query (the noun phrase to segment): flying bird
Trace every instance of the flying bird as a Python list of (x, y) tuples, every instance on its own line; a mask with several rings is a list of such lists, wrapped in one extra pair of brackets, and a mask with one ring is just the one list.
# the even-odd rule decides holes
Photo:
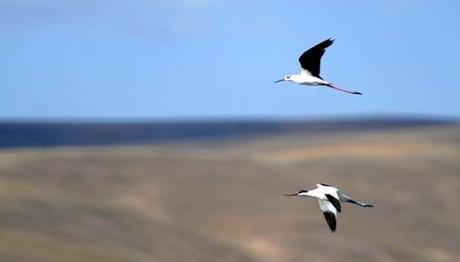
[(347, 196), (347, 195), (337, 188), (326, 184), (317, 184), (317, 188), (310, 190), (301, 190), (297, 193), (291, 194), (284, 194), (287, 196), (312, 197), (318, 199), (320, 208), (322, 211), (332, 233), (336, 232), (337, 218), (337, 212), (341, 214), (341, 202), (346, 202), (355, 204), (364, 207), (373, 207), (373, 205), (371, 204), (355, 200)]
[(320, 67), (321, 59), (327, 47), (331, 46), (335, 39), (327, 39), (304, 52), (298, 59), (301, 66), (301, 70), (300, 74), (288, 75), (281, 79), (274, 82), (277, 83), (284, 81), (288, 81), (303, 85), (322, 86), (328, 87), (340, 91), (355, 95), (362, 95), (362, 93), (354, 91), (350, 91), (345, 89), (340, 88), (329, 82), (323, 79), (320, 75)]

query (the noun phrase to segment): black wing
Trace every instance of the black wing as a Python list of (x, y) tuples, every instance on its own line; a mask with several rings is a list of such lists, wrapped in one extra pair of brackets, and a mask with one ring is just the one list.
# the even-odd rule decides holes
[(321, 78), (320, 75), (320, 62), (322, 57), (325, 52), (325, 49), (330, 46), (331, 46), (334, 40), (332, 39), (327, 39), (304, 52), (299, 58), (299, 62), (300, 62), (302, 68), (310, 72), (313, 76)]
[(341, 206), (340, 201), (336, 198), (329, 194), (325, 194), (326, 198), (327, 196), (328, 201), (332, 203), (332, 204), (340, 214), (341, 212)]
[(323, 212), (323, 214), (330, 228), (333, 233), (336, 231), (336, 216), (331, 212)]

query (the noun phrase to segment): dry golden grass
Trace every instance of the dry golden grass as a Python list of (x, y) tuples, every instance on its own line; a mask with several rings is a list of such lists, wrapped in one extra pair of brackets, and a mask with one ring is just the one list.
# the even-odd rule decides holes
[(255, 155), (255, 159), (278, 162), (292, 162), (316, 159), (341, 158), (353, 158), (362, 159), (371, 158), (375, 159), (384, 158), (416, 157), (420, 157), (426, 154), (426, 152), (430, 152), (430, 154), (438, 154), (441, 156), (452, 156), (458, 153), (455, 145), (418, 144), (400, 144), (378, 143), (354, 144), (346, 144), (342, 144), (322, 146), (314, 146), (280, 150), (257, 154)]
[[(0, 261), (277, 261), (459, 261), (460, 225), (458, 221), (460, 207), (457, 202), (460, 196), (460, 127), (446, 127), (418, 130), (367, 132), (352, 132), (341, 135), (315, 135), (277, 136), (220, 142), (216, 141), (133, 147), (101, 147), (19, 150), (0, 150)], [(344, 204), (335, 235), (330, 233), (316, 202), (311, 200), (287, 198), (282, 194), (313, 186), (318, 182), (337, 185), (354, 197), (375, 203), (376, 208), (366, 209)]]

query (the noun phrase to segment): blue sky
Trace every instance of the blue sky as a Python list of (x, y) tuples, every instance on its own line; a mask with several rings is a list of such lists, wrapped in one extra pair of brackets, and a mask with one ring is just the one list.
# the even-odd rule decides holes
[[(0, 118), (55, 119), (90, 118), (138, 118), (161, 119), (241, 117), (305, 118), (331, 116), (354, 116), (380, 114), (401, 114), (458, 117), (460, 113), (460, 88), (457, 80), (460, 62), (460, 19), (458, 19), (459, 1), (419, 1), (399, 0), (377, 1), (355, 1), (193, 0), (140, 0), (136, 1), (106, 0), (0, 0)], [(307, 48), (329, 37), (337, 39), (323, 57), (322, 76), (340, 86), (361, 91), (364, 96), (353, 96), (320, 88), (272, 83), (283, 75), (299, 72), (297, 58)]]

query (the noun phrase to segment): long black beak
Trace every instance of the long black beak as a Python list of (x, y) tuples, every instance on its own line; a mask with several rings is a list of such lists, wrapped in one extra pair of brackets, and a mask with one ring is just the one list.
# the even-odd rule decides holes
[(293, 194), (283, 194), (286, 196), (296, 196), (299, 194), (295, 193)]
[(281, 80), (274, 81), (274, 83), (278, 83), (286, 80), (282, 79), (279, 79)]

